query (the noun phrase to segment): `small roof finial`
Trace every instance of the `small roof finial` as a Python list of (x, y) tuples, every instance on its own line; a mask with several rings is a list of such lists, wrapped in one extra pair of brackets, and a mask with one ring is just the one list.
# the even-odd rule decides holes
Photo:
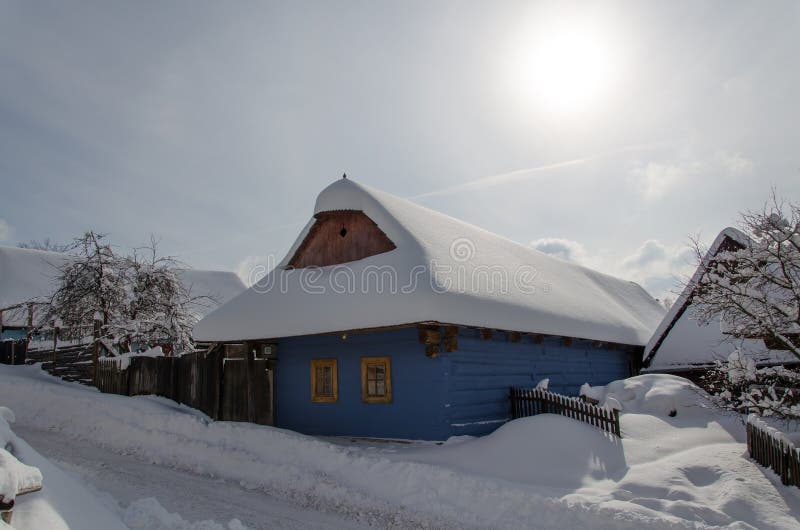
[(346, 173), (343, 173), (342, 178), (343, 179), (347, 179), (347, 177)]

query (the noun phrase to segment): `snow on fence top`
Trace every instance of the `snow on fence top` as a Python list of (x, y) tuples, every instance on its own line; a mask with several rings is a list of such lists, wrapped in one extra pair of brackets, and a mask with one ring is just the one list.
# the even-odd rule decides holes
[(361, 211), (372, 220), (397, 248), (349, 263), (318, 268), (292, 268), (287, 266), (315, 223), (313, 217), (281, 263), (252, 287), (206, 317), (194, 329), (195, 340), (208, 341), (254, 340), (430, 321), (574, 337), (644, 346), (663, 315), (663, 309), (639, 286), (547, 255), (534, 249), (398, 197), (343, 178), (326, 187), (318, 196), (314, 212)]
[[(61, 268), (71, 259), (69, 254), (64, 253), (0, 246), (0, 310), (4, 310), (31, 302), (45, 302), (57, 287)], [(186, 269), (180, 271), (179, 278), (193, 297), (208, 297), (213, 301), (193, 304), (192, 310), (200, 318), (243, 291), (246, 287), (234, 272)], [(3, 318), (3, 326), (26, 326), (28, 318), (27, 307), (20, 307), (16, 310), (4, 311)]]

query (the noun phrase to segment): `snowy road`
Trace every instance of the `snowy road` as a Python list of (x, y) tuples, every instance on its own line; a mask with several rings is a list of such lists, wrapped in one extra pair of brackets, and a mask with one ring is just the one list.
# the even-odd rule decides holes
[(192, 522), (213, 520), (223, 524), (234, 518), (251, 528), (296, 529), (366, 528), (357, 522), (335, 513), (320, 512), (271, 497), (259, 491), (246, 489), (237, 484), (144, 462), (130, 455), (121, 455), (93, 445), (85, 441), (66, 437), (62, 434), (16, 424), (15, 431), (40, 453), (66, 471), (77, 475), (99, 492), (108, 494), (123, 507), (142, 498), (155, 497), (168, 511), (180, 514), (183, 519)]

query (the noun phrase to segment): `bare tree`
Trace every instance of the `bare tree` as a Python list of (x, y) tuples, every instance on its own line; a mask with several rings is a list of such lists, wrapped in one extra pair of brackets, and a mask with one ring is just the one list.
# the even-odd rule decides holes
[(772, 198), (760, 211), (741, 213), (740, 226), (746, 237), (731, 248), (724, 248), (706, 261), (706, 251), (695, 239), (694, 247), (700, 267), (705, 266), (704, 271), (694, 282), (694, 317), (704, 324), (718, 319), (724, 327), (729, 340), (736, 341), (745, 338), (762, 339), (770, 349), (787, 350), (800, 360), (800, 205), (778, 200), (773, 189)]
[(135, 342), (140, 344), (169, 343), (177, 351), (191, 351), (193, 347), (191, 331), (198, 319), (191, 308), (203, 305), (209, 298), (204, 296), (193, 296), (188, 287), (184, 285), (179, 276), (186, 267), (174, 258), (169, 256), (159, 256), (157, 250), (157, 242), (152, 236), (149, 246), (138, 248), (126, 260), (127, 277), (130, 285), (129, 299), (122, 316), (114, 327), (114, 335), (125, 336), (129, 344)]
[(50, 238), (45, 238), (41, 241), (31, 240), (28, 242), (19, 243), (18, 248), (30, 249), (48, 251), (61, 252), (65, 252), (69, 249), (70, 245), (66, 244), (60, 244), (50, 240)]
[(84, 235), (74, 239), (68, 250), (75, 258), (66, 262), (60, 269), (59, 286), (51, 296), (48, 311), (48, 320), (60, 319), (65, 327), (91, 326), (98, 315), (105, 327), (117, 317), (126, 298), (125, 259), (119, 258), (108, 241), (106, 234), (87, 231)]
[(129, 256), (120, 256), (107, 241), (107, 235), (89, 231), (74, 241), (70, 248), (74, 258), (61, 268), (59, 287), (51, 297), (47, 312), (48, 321), (59, 319), (65, 327), (91, 326), (95, 319), (102, 319), (101, 338), (110, 340), (121, 352), (130, 351), (132, 347), (143, 347), (170, 344), (175, 352), (191, 351), (194, 347), (190, 331), (197, 321), (196, 314), (190, 309), (203, 304), (207, 297), (193, 297), (178, 277), (184, 268), (175, 258), (158, 256), (156, 240), (152, 238), (149, 246), (138, 248)]

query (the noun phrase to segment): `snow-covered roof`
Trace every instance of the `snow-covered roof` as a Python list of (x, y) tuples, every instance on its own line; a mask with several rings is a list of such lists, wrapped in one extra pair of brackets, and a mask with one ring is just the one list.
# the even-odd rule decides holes
[[(748, 237), (736, 228), (729, 227), (722, 230), (712, 243), (702, 261), (683, 291), (664, 317), (645, 347), (644, 356), (645, 371), (679, 371), (710, 366), (717, 360), (726, 360), (735, 347), (726, 340), (721, 322), (717, 320), (704, 325), (693, 319), (692, 308), (693, 286), (697, 284), (712, 258), (720, 251), (727, 240), (743, 246), (749, 245)], [(768, 349), (761, 340), (743, 339), (734, 345), (744, 354), (754, 359), (757, 363), (774, 364), (797, 361), (789, 352)]]
[[(45, 301), (57, 287), (57, 279), (60, 273), (60, 268), (71, 259), (69, 254), (12, 247), (0, 246), (0, 310), (12, 307), (32, 301)], [(201, 318), (219, 305), (226, 302), (244, 290), (246, 286), (234, 272), (187, 269), (180, 272), (180, 279), (193, 297), (209, 297), (211, 301), (192, 305), (192, 310)], [(27, 311), (23, 309), (4, 312), (3, 321), (4, 326), (23, 326), (27, 324)]]
[(193, 305), (193, 310), (198, 318), (202, 318), (217, 307), (227, 302), (246, 289), (245, 285), (236, 273), (228, 271), (200, 270), (195, 269), (185, 269), (180, 272), (179, 276), (182, 283), (192, 297), (206, 297), (210, 299)]
[(48, 297), (56, 287), (56, 279), (59, 273), (59, 269), (69, 260), (69, 256), (63, 253), (0, 246), (0, 310), (33, 300), (42, 300)]
[(393, 250), (342, 265), (310, 269), (285, 268), (315, 222), (312, 218), (282, 262), (258, 283), (209, 315), (193, 329), (197, 341), (229, 341), (273, 338), (432, 321), (455, 324), (574, 337), (644, 346), (663, 315), (663, 308), (638, 285), (554, 257), (401, 198), (343, 178), (328, 186), (317, 198), (314, 213), (334, 211), (363, 211), (397, 247)]

